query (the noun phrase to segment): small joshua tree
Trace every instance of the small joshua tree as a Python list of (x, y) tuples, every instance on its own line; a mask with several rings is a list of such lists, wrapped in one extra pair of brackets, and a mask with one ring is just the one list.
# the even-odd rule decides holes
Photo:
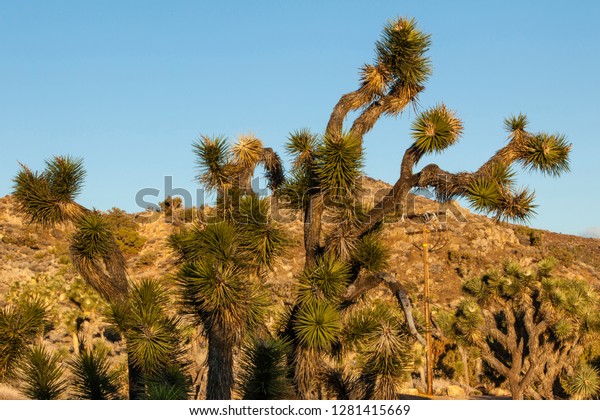
[[(527, 271), (514, 263), (507, 263), (502, 271), (494, 271), (466, 282), (463, 287), (468, 296), (457, 307), (453, 329), (455, 334), (481, 350), (481, 357), (493, 369), (505, 378), (514, 399), (521, 399), (526, 395), (538, 398), (553, 398), (552, 390), (555, 382), (561, 375), (569, 375), (574, 378), (572, 367), (577, 364), (587, 342), (598, 335), (599, 327), (598, 312), (600, 301), (596, 292), (585, 281), (567, 280), (551, 276), (554, 260), (543, 260), (535, 270)], [(571, 378), (570, 384), (578, 383)]]

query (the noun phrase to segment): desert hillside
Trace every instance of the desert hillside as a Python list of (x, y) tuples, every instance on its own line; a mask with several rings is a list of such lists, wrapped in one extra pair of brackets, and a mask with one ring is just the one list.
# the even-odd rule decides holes
[[(422, 218), (415, 216), (425, 214), (444, 226), (439, 248), (430, 255), (433, 307), (451, 308), (459, 301), (463, 281), (500, 266), (502, 262), (513, 260), (527, 267), (547, 256), (554, 256), (558, 261), (557, 274), (568, 279), (581, 278), (600, 288), (600, 240), (560, 234), (507, 223), (500, 223), (462, 208), (455, 203), (452, 211), (440, 211), (438, 204), (422, 197), (415, 197), (414, 214), (392, 221), (384, 228), (383, 241), (390, 253), (389, 270), (405, 284), (414, 305), (420, 309), (423, 295), (423, 265), (421, 252), (415, 245), (421, 241)], [(104, 337), (112, 345), (111, 353), (117, 363), (125, 364), (125, 356), (118, 332), (103, 321), (104, 304), (101, 299), (82, 282), (70, 261), (68, 244), (72, 229), (69, 225), (47, 230), (26, 224), (17, 213), (14, 200), (7, 196), (0, 199), (0, 308), (26, 294), (44, 295), (52, 307), (55, 322), (44, 338), (53, 348), (67, 355), (75, 351), (77, 336), (69, 325), (82, 325), (88, 340)], [(133, 281), (149, 277), (161, 279), (167, 285), (171, 284), (177, 261), (167, 245), (168, 235), (183, 225), (183, 210), (170, 221), (164, 214), (143, 213), (134, 215), (123, 215), (139, 234), (125, 252), (129, 276)], [(282, 211), (286, 221), (281, 223), (291, 241), (287, 254), (268, 277), (267, 286), (277, 307), (282, 308), (291, 303), (296, 285), (295, 279), (303, 268), (302, 225), (299, 216)], [(369, 191), (382, 191), (390, 187), (380, 181), (368, 180)], [(201, 355), (206, 351), (201, 340), (190, 340), (191, 351)], [(194, 367), (197, 380), (206, 374), (201, 363)], [(270, 326), (276, 322), (278, 314), (274, 313), (270, 320)], [(366, 200), (374, 200), (367, 193)]]

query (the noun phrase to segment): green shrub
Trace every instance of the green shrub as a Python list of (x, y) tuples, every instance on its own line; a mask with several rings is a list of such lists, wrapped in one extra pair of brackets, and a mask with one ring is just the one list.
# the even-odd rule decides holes
[(130, 256), (139, 253), (146, 242), (146, 238), (141, 235), (138, 230), (138, 225), (133, 219), (133, 217), (122, 210), (117, 208), (112, 208), (105, 216), (106, 220), (112, 231), (115, 237), (115, 239), (120, 249), (126, 256)]

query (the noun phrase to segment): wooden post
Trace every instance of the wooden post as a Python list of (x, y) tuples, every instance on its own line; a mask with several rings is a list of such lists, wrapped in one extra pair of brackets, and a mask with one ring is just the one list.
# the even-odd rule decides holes
[(424, 300), (426, 323), (426, 359), (427, 381), (427, 394), (431, 396), (433, 393), (433, 362), (432, 345), (430, 299), (430, 290), (429, 279), (428, 260), (429, 244), (427, 235), (429, 231), (424, 223), (423, 230), (423, 250), (425, 298)]

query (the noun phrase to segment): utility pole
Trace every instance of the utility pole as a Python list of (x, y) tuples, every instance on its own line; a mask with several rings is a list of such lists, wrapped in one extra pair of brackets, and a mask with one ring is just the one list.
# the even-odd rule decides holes
[(428, 226), (428, 220), (424, 219), (422, 231), (407, 232), (408, 235), (422, 235), (422, 243), (413, 241), (413, 245), (422, 251), (424, 268), (424, 310), (426, 323), (425, 327), (426, 331), (426, 361), (427, 383), (427, 395), (433, 396), (433, 356), (432, 341), (431, 302), (429, 268), (429, 253), (436, 251), (444, 247), (447, 242), (447, 238), (440, 233), (447, 230), (443, 228), (432, 228), (436, 232), (440, 232), (435, 242), (430, 243), (430, 233), (432, 233)]
[(427, 394), (431, 396), (433, 393), (433, 357), (432, 346), (431, 323), (430, 300), (429, 269), (428, 258), (429, 250), (428, 235), (429, 231), (426, 223), (423, 226), (423, 246), (424, 280), (424, 309), (426, 320), (426, 359), (427, 381)]

